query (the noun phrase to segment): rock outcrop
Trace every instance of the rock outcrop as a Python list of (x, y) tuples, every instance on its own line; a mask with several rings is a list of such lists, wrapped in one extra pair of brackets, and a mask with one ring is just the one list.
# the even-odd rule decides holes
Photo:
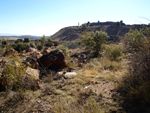
[(45, 68), (54, 69), (67, 67), (67, 62), (64, 54), (63, 51), (59, 50), (53, 50), (55, 51), (51, 51), (51, 52), (47, 54), (42, 56), (42, 57), (37, 60), (39, 64), (42, 68)]
[(6, 52), (2, 55), (5, 57), (9, 55), (17, 55), (19, 53), (17, 51), (11, 48), (11, 49), (4, 51)]

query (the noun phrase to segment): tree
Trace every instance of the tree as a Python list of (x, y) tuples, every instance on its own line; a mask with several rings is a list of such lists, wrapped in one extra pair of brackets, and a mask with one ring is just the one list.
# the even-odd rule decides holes
[(110, 38), (109, 37), (107, 33), (101, 30), (102, 31), (96, 31), (95, 33), (93, 32), (90, 34), (92, 35), (84, 38), (82, 39), (84, 40), (82, 40), (86, 46), (90, 48), (91, 49), (96, 52), (96, 55), (98, 55), (102, 47), (102, 44), (105, 43), (106, 39)]
[(48, 39), (48, 42), (52, 42), (52, 40), (50, 36)]
[(8, 40), (4, 39), (1, 41), (2, 45), (7, 45), (7, 41)]
[(23, 39), (18, 39), (14, 42), (16, 43), (23, 42)]
[(44, 45), (47, 47), (52, 47), (53, 45), (53, 43), (52, 42), (48, 42)]
[(30, 39), (28, 38), (24, 38), (24, 43), (26, 43), (30, 42)]
[(58, 42), (54, 42), (54, 46), (58, 46), (60, 44)]
[(41, 42), (45, 42), (46, 40), (46, 36), (44, 34), (40, 39)]

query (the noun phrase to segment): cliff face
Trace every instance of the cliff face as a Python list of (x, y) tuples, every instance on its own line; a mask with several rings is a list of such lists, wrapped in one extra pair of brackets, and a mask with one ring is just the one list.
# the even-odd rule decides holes
[[(54, 40), (61, 41), (75, 41), (79, 40), (80, 36), (83, 32), (92, 32), (92, 31), (94, 32), (98, 30), (99, 30), (103, 29), (102, 30), (107, 32), (110, 37), (109, 41), (110, 40), (118, 40), (118, 36), (119, 36), (123, 37), (125, 33), (127, 33), (130, 29), (131, 27), (134, 31), (134, 29), (138, 29), (138, 30), (142, 28), (144, 26), (142, 25), (125, 25), (124, 23), (120, 22), (106, 22), (100, 23), (102, 22), (95, 23), (91, 23), (87, 22), (89, 23), (83, 24), (83, 25), (79, 27), (77, 26), (67, 27), (63, 28), (57, 32), (53, 35), (50, 37)], [(143, 25), (146, 26), (148, 25)]]

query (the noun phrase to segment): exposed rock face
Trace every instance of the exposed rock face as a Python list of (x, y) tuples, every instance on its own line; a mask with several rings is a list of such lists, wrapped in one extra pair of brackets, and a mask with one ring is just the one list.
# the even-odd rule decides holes
[(11, 49), (5, 51), (5, 53), (3, 55), (4, 57), (10, 55), (17, 55), (18, 53), (18, 52), (11, 48)]
[(59, 50), (53, 50), (55, 51), (51, 51), (51, 52), (47, 54), (42, 56), (42, 57), (37, 60), (39, 64), (42, 68), (49, 68), (53, 69), (67, 67), (67, 62), (65, 57), (63, 51)]

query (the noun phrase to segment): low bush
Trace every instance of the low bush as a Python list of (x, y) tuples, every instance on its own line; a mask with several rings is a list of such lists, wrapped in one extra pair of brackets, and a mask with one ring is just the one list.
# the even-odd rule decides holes
[(7, 40), (4, 39), (1, 41), (2, 45), (7, 45), (8, 41), (7, 43)]
[(7, 85), (5, 86), (8, 88), (12, 87), (13, 88), (16, 90), (22, 88), (23, 88), (22, 85), (22, 79), (21, 81), (23, 74), (24, 76), (26, 68), (24, 64), (21, 63), (22, 60), (18, 57), (17, 57), (13, 58), (13, 59), (10, 64), (6, 66), (3, 73), (4, 77), (6, 77), (8, 80), (9, 81)]
[(49, 42), (45, 43), (45, 46), (48, 47), (52, 47), (53, 45), (53, 43), (52, 42)]
[(15, 44), (12, 44), (11, 47), (17, 51), (20, 52), (30, 47), (28, 44), (24, 43), (19, 43)]
[(30, 43), (29, 46), (33, 48), (37, 48), (36, 47), (35, 43)]
[(24, 42), (23, 40), (24, 43), (29, 43), (31, 40), (28, 38), (24, 38)]
[(113, 43), (113, 45), (108, 46), (110, 47), (105, 47), (106, 52), (105, 55), (111, 59), (109, 60), (113, 60), (111, 61), (116, 60), (118, 59), (118, 58), (122, 56), (122, 51), (121, 47), (117, 46), (116, 47)]
[(41, 51), (43, 49), (43, 45), (37, 45), (37, 49)]
[(58, 42), (54, 42), (54, 46), (58, 46), (60, 44)]
[(23, 42), (23, 39), (18, 39), (14, 42), (17, 43)]
[[(140, 30), (140, 32), (136, 30), (135, 30), (131, 36), (131, 32), (129, 32), (130, 36), (125, 38), (130, 38), (125, 40), (126, 42), (123, 44), (127, 44), (129, 49), (130, 48), (134, 53), (133, 52), (133, 57), (130, 59), (130, 63), (128, 67), (128, 72), (123, 78), (120, 82), (117, 88), (118, 91), (121, 95), (124, 100), (123, 103), (121, 103), (125, 109), (128, 113), (133, 113), (133, 112), (137, 113), (146, 112), (150, 112), (149, 106), (150, 104), (150, 64), (150, 42), (149, 37), (144, 36)], [(137, 42), (139, 41), (144, 41), (142, 42)], [(135, 40), (130, 40), (133, 39)]]

